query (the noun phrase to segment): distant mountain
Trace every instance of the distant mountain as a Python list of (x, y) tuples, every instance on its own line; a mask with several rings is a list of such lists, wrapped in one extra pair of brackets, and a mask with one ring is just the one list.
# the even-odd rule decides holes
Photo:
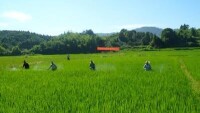
[[(137, 32), (149, 32), (155, 34), (160, 37), (161, 35), (161, 33), (163, 29), (156, 27), (143, 27), (139, 28), (133, 29), (134, 30)], [(108, 36), (110, 36), (116, 33), (117, 32), (112, 32), (114, 33), (94, 33), (97, 35), (101, 37)]]
[(161, 33), (163, 29), (155, 27), (143, 27), (134, 29), (136, 32), (149, 32), (155, 34), (160, 37), (161, 35)]
[(96, 35), (102, 37), (107, 36), (111, 36), (112, 34), (116, 34), (114, 33), (95, 33)]

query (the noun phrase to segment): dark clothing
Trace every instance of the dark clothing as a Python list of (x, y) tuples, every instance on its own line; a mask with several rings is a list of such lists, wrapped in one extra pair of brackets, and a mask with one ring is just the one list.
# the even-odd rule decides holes
[(67, 60), (70, 60), (70, 56), (67, 56)]
[(53, 70), (53, 71), (57, 69), (57, 67), (52, 61), (52, 63), (49, 68), (49, 69)]
[(147, 62), (144, 66), (144, 68), (146, 71), (151, 70), (151, 65), (148, 63)]
[(90, 69), (95, 70), (95, 65), (92, 61), (90, 64)]
[(29, 65), (26, 61), (25, 63), (24, 61), (23, 68), (28, 69), (29, 69)]

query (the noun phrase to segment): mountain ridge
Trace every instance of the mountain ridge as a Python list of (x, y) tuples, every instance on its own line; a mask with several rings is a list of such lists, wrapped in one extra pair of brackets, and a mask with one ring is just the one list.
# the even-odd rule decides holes
[(163, 29), (156, 27), (144, 27), (146, 26), (134, 29), (136, 32), (149, 32), (154, 34), (160, 37)]
[[(135, 30), (137, 32), (149, 32), (154, 34), (160, 37), (163, 29), (158, 27), (154, 27), (148, 26), (149, 27), (145, 26), (143, 27), (141, 27), (133, 29), (131, 30)], [(96, 35), (101, 36), (111, 36), (113, 34), (118, 33), (120, 32), (113, 32), (109, 33), (95, 33)]]

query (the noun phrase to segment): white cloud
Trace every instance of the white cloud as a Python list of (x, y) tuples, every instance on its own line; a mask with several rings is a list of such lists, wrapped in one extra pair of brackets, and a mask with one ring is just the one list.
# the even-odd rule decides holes
[(9, 12), (5, 12), (1, 15), (5, 18), (12, 19), (22, 22), (25, 22), (30, 20), (33, 18), (31, 16), (22, 12), (14, 11), (7, 11)]

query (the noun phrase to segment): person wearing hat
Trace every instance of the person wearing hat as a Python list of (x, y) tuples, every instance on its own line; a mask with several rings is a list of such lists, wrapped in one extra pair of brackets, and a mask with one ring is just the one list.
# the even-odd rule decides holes
[(151, 70), (151, 68), (150, 61), (146, 61), (144, 67), (143, 68), (147, 71)]

